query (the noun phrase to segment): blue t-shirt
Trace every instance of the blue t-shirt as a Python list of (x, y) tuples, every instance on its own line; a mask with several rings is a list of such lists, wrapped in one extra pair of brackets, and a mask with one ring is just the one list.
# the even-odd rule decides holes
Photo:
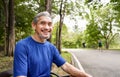
[(44, 43), (40, 43), (33, 40), (31, 36), (28, 37), (18, 42), (15, 47), (14, 58), (14, 77), (19, 76), (35, 77), (49, 77), (50, 75), (50, 74), (52, 63), (55, 63), (58, 67), (63, 65), (65, 62), (65, 61), (61, 56), (55, 46), (47, 41)]

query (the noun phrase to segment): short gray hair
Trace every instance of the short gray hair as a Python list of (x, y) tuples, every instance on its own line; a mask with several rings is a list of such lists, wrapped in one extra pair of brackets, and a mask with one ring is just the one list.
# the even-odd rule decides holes
[(50, 17), (52, 20), (52, 18), (49, 12), (45, 11), (39, 13), (34, 17), (33, 22), (34, 24), (38, 24), (36, 23), (38, 22), (40, 17), (45, 16)]

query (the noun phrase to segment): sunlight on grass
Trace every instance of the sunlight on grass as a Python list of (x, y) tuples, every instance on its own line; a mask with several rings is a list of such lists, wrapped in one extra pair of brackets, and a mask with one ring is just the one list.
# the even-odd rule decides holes
[[(61, 76), (66, 75), (68, 74), (65, 72), (60, 68), (59, 68), (54, 64), (53, 63), (52, 72), (53, 72)], [(71, 54), (66, 51), (62, 51), (61, 56), (62, 54), (62, 56), (67, 62), (71, 63)]]
[(3, 71), (7, 70), (12, 68), (13, 62), (13, 57), (1, 57), (0, 55), (0, 72)]
[(68, 62), (71, 63), (71, 54), (66, 51), (62, 51), (62, 54), (61, 54), (64, 59)]

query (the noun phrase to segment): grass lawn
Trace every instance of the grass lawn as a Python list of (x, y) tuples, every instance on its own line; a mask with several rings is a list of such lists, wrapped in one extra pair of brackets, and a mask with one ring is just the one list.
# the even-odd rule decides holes
[(7, 57), (2, 55), (4, 54), (0, 52), (0, 72), (7, 70), (12, 68), (13, 62), (13, 57)]
[[(61, 68), (58, 68), (54, 63), (53, 66), (52, 71), (60, 76), (67, 75), (66, 71), (65, 73)], [(71, 54), (65, 51), (64, 50), (61, 54), (64, 59), (68, 62), (71, 63)]]

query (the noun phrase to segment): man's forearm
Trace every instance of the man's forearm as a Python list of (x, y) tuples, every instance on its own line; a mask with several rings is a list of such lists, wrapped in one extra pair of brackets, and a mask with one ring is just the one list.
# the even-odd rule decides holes
[(72, 65), (66, 62), (62, 67), (63, 70), (74, 77), (93, 77), (88, 74), (78, 69)]

